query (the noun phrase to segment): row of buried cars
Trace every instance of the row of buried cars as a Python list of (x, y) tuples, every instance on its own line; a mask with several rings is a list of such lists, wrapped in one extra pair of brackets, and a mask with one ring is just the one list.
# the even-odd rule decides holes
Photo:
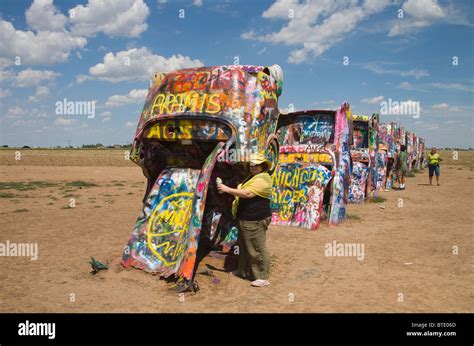
[(391, 189), (399, 146), (406, 145), (409, 153), (409, 169), (422, 166), (424, 140), (406, 131), (396, 123), (380, 123), (378, 113), (368, 116), (352, 115), (349, 104), (345, 101), (337, 110), (309, 110), (284, 113), (278, 109), (278, 99), (282, 92), (283, 74), (279, 65), (267, 66), (234, 65), (195, 68), (154, 75), (136, 131), (131, 151), (131, 160), (140, 166), (148, 181), (142, 208), (130, 238), (123, 252), (122, 261), (123, 267), (135, 267), (168, 278), (176, 278), (182, 282), (192, 282), (200, 261), (213, 250), (231, 253), (237, 237), (237, 228), (231, 212), (232, 196), (217, 193), (216, 179), (220, 178), (224, 184), (235, 187), (248, 176), (250, 153), (263, 152), (271, 163), (270, 171), (273, 181), (273, 191), (271, 203), (273, 224), (316, 230), (323, 221), (335, 226), (347, 217), (346, 207), (349, 202), (359, 203), (383, 189)]

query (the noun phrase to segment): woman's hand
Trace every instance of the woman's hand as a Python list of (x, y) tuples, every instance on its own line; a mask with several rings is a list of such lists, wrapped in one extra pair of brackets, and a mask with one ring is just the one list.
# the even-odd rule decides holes
[(219, 193), (224, 193), (228, 192), (229, 188), (229, 187), (224, 184), (220, 183), (221, 184), (217, 184), (217, 188)]

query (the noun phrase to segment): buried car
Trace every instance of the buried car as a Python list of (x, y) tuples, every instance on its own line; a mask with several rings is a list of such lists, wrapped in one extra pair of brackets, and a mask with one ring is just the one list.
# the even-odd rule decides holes
[(379, 125), (379, 134), (378, 138), (379, 144), (379, 151), (384, 151), (387, 157), (386, 164), (385, 182), (382, 184), (386, 190), (390, 190), (393, 184), (394, 174), (394, 164), (397, 158), (397, 147), (395, 139), (395, 134), (396, 124), (392, 122), (390, 123), (384, 123)]
[(372, 197), (377, 197), (378, 192), (384, 185), (386, 178), (387, 165), (388, 161), (387, 147), (382, 143), (381, 145), (379, 139), (380, 135), (379, 114), (376, 113), (372, 114), (371, 122), (372, 120), (371, 132), (369, 140), (369, 151), (372, 161), (371, 167), (369, 175), (369, 182), (368, 195)]
[(353, 139), (351, 149), (352, 168), (351, 181), (348, 200), (352, 203), (360, 203), (364, 201), (366, 196), (368, 184), (368, 179), (371, 168), (372, 161), (369, 151), (369, 140), (371, 133), (371, 122), (369, 116), (361, 115), (352, 115), (352, 131)]
[(278, 122), (278, 134), (280, 146), (279, 157), (279, 162), (273, 176), (273, 191), (271, 204), (272, 214), (272, 223), (278, 225), (302, 227), (313, 230), (319, 227), (323, 213), (328, 216), (329, 224), (337, 224), (345, 219), (350, 179), (350, 108), (348, 103), (344, 102), (338, 110), (311, 110), (299, 111), (280, 115)]
[(226, 184), (234, 187), (246, 176), (250, 154), (256, 152), (265, 153), (275, 169), (278, 158), (278, 142), (275, 134), (279, 112), (278, 99), (282, 89), (282, 72), (278, 64), (269, 67), (237, 65), (194, 68), (155, 75), (154, 82), (149, 90), (136, 132), (131, 151), (131, 160), (141, 167), (148, 181), (142, 209), (130, 238), (123, 252), (122, 263), (124, 267), (134, 267), (166, 277), (178, 278), (178, 290), (197, 290), (193, 279), (200, 261), (219, 239), (225, 238), (221, 231), (228, 229), (232, 200), (231, 196), (217, 193), (216, 180), (220, 179)]
[(416, 169), (419, 170), (425, 167), (426, 161), (424, 160), (425, 140), (423, 137), (418, 137), (417, 140), (417, 145), (418, 149), (417, 153), (418, 153), (416, 161)]

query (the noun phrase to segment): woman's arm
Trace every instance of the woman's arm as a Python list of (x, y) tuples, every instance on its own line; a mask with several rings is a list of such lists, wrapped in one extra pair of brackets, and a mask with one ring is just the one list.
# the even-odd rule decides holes
[(248, 190), (244, 189), (234, 189), (227, 186), (223, 184), (217, 184), (217, 188), (219, 192), (223, 192), (228, 193), (236, 197), (243, 198), (251, 198), (256, 197), (254, 193)]

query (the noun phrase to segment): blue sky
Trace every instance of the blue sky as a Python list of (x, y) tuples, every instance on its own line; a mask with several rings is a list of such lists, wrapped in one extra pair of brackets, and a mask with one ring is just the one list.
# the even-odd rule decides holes
[[(355, 114), (368, 114), (381, 111), (381, 102), (389, 100), (421, 105), (420, 117), (416, 118), (409, 114), (395, 115), (381, 115), (382, 121), (397, 121), (426, 139), (429, 146), (448, 147), (473, 147), (474, 73), (474, 1), (427, 0), (253, 1), (197, 0), (193, 1), (137, 0), (39, 1), (3, 0), (0, 5), (0, 143), (12, 146), (66, 146), (69, 140), (73, 146), (92, 143), (123, 144), (131, 142), (148, 87), (151, 74), (156, 71), (166, 72), (187, 67), (234, 64), (236, 56), (241, 64), (269, 65), (279, 64), (284, 70), (283, 94), (279, 101), (280, 109), (320, 109), (335, 108), (347, 99)], [(56, 114), (56, 103), (65, 98), (69, 101), (95, 101), (95, 118), (79, 114)]]

